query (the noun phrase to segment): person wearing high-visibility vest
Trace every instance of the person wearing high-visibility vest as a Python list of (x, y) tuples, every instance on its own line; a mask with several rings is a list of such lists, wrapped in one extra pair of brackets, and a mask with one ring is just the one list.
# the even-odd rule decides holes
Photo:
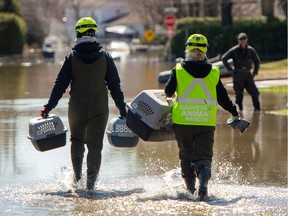
[(196, 176), (199, 180), (198, 201), (206, 201), (209, 199), (208, 194), (208, 182), (211, 177), (211, 168), (213, 153), (214, 131), (215, 131), (217, 111), (217, 104), (232, 114), (232, 119), (239, 119), (236, 105), (230, 100), (229, 96), (220, 79), (220, 72), (218, 67), (213, 67), (207, 60), (206, 53), (208, 49), (208, 42), (206, 37), (201, 34), (192, 34), (187, 41), (185, 51), (185, 59), (181, 63), (177, 63), (172, 72), (165, 86), (165, 93), (167, 97), (175, 97), (174, 104), (172, 110), (172, 120), (175, 132), (175, 136), (179, 149), (179, 154), (182, 178), (183, 176), (187, 188), (193, 195), (197, 189), (195, 188)]

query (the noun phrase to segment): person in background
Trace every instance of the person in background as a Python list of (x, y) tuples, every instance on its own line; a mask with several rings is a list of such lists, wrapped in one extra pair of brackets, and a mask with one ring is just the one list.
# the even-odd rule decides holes
[(198, 201), (208, 201), (208, 182), (211, 176), (211, 167), (213, 155), (213, 151), (214, 133), (216, 124), (217, 108), (217, 103), (226, 110), (232, 114), (233, 119), (239, 119), (237, 108), (230, 99), (220, 79), (220, 72), (218, 67), (213, 67), (207, 60), (206, 54), (208, 47), (208, 42), (206, 37), (201, 34), (193, 34), (188, 38), (185, 49), (186, 53), (185, 59), (181, 63), (177, 63), (172, 72), (165, 86), (165, 93), (167, 97), (176, 97), (174, 103), (172, 110), (172, 120), (175, 132), (175, 136), (179, 149), (179, 154), (182, 177), (184, 178), (187, 189), (193, 194), (196, 191), (195, 184), (197, 176), (199, 180)]
[(75, 30), (76, 32), (76, 44), (67, 56), (57, 77), (48, 102), (41, 110), (40, 114), (43, 118), (47, 118), (48, 114), (56, 106), (70, 84), (70, 96), (68, 108), (68, 117), (71, 135), (71, 158), (74, 174), (73, 178), (74, 182), (73, 186), (76, 187), (82, 176), (82, 166), (85, 148), (86, 143), (88, 152), (87, 157), (87, 190), (93, 190), (95, 182), (98, 176), (101, 163), (101, 153), (103, 145), (103, 139), (108, 118), (109, 113), (108, 104), (108, 89), (120, 113), (121, 118), (126, 116), (126, 105), (124, 101), (124, 95), (121, 89), (119, 75), (114, 62), (110, 54), (103, 50), (101, 45), (97, 41), (95, 34), (98, 30), (96, 22), (90, 17), (82, 17), (76, 24)]
[[(254, 82), (254, 77), (258, 74), (260, 62), (260, 58), (254, 48), (248, 44), (248, 38), (246, 34), (242, 32), (238, 34), (237, 38), (238, 40), (238, 44), (234, 46), (230, 49), (222, 56), (222, 60), (227, 70), (232, 72), (233, 82), (233, 87), (236, 95), (236, 99), (235, 103), (237, 104), (240, 111), (244, 110), (243, 109), (243, 92), (245, 88), (250, 95), (251, 95), (254, 108), (254, 111), (260, 111), (259, 92)], [(234, 69), (229, 65), (228, 60), (233, 59)], [(253, 71), (251, 74), (252, 65), (253, 67)]]

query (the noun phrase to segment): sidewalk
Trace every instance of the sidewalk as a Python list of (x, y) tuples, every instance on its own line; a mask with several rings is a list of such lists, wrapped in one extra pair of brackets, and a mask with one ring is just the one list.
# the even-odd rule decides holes
[[(255, 83), (258, 88), (265, 88), (273, 86), (281, 86), (288, 85), (288, 79), (286, 78), (279, 78), (281, 79), (275, 78), (277, 79), (261, 80), (255, 80)], [(230, 87), (232, 88), (233, 86), (232, 79), (231, 82), (227, 82), (224, 84), (225, 86), (230, 88)]]

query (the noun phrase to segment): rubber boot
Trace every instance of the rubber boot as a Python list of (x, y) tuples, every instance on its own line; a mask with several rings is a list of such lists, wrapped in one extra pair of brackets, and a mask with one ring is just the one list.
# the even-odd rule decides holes
[(254, 108), (254, 111), (260, 111), (261, 110), (260, 105), (260, 103), (258, 97), (253, 97), (252, 100)]
[(191, 192), (192, 196), (196, 190), (195, 186), (196, 180), (196, 174), (195, 176), (185, 177), (184, 178), (187, 190)]
[(86, 187), (87, 185), (87, 190), (94, 190), (94, 186), (98, 176), (98, 173), (95, 171), (87, 171), (87, 180)]
[(237, 103), (239, 111), (241, 112), (243, 110), (243, 106), (242, 103)]
[(83, 159), (79, 157), (75, 157), (77, 158), (73, 158), (72, 161), (73, 169), (74, 173), (73, 178), (73, 187), (76, 188), (78, 183), (80, 180), (82, 176), (82, 165)]
[(211, 176), (211, 164), (210, 166), (206, 164), (197, 164), (196, 167), (197, 176), (199, 180), (198, 198), (196, 199), (199, 201), (208, 201), (209, 197), (208, 196), (208, 181), (210, 180)]
[(186, 176), (183, 172), (182, 174), (182, 178), (183, 176), (186, 186), (187, 190), (191, 192), (192, 196), (196, 190), (195, 186), (196, 180), (195, 165), (193, 164), (192, 163), (189, 169), (189, 172), (186, 172)]

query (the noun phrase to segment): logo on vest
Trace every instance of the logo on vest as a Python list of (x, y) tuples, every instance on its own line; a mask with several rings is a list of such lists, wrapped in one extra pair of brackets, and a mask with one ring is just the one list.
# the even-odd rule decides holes
[(211, 116), (211, 112), (212, 108), (209, 106), (189, 106), (181, 105), (180, 107), (181, 113), (181, 117), (184, 118), (185, 118), (186, 122), (202, 122), (204, 123), (209, 121), (209, 117)]

